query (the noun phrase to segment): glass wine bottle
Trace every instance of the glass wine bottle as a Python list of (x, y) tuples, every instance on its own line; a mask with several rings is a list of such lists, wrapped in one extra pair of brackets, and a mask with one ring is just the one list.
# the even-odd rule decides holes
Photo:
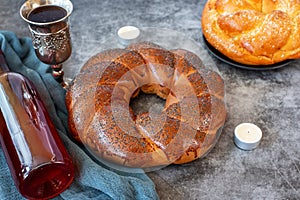
[(74, 178), (74, 168), (70, 157), (49, 116), (49, 115), (34, 86), (27, 78), (18, 73), (10, 72), (6, 62), (2, 51), (0, 49), (0, 142), (9, 168), (16, 187), (25, 198), (32, 199), (48, 199), (56, 196), (65, 190), (72, 182)]

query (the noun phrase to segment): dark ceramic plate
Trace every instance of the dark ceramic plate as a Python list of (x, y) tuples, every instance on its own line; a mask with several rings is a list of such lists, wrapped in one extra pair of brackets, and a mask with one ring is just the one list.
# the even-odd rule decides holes
[(280, 68), (285, 66), (289, 64), (292, 60), (288, 60), (277, 63), (270, 65), (260, 66), (256, 65), (252, 65), (242, 64), (232, 60), (221, 53), (211, 45), (208, 42), (204, 36), (203, 37), (204, 43), (211, 54), (220, 60), (228, 64), (236, 67), (245, 69), (250, 70), (268, 70)]

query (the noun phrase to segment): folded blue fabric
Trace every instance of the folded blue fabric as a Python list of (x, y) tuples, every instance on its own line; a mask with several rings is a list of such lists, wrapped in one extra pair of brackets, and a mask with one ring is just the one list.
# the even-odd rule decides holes
[[(151, 199), (158, 199), (154, 184), (148, 176), (140, 169), (134, 169), (129, 172), (119, 171), (110, 168), (92, 160), (84, 150), (74, 143), (68, 136), (67, 113), (65, 103), (65, 91), (53, 78), (51, 74), (51, 68), (38, 60), (33, 50), (30, 38), (18, 38), (14, 33), (7, 31), (0, 31), (0, 45), (11, 71), (17, 72), (29, 78), (34, 84), (37, 90), (44, 102), (49, 114), (66, 146), (66, 147), (72, 158), (76, 169), (75, 180), (68, 189), (54, 199), (78, 199), (82, 200), (87, 199), (140, 199), (144, 200)], [(2, 151), (1, 149), (0, 154), (0, 199), (22, 199), (22, 197), (17, 191), (15, 187)]]

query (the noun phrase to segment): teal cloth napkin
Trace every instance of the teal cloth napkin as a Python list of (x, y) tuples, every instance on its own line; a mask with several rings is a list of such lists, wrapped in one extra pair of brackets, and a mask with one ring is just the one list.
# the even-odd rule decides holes
[[(86, 152), (72, 141), (68, 136), (67, 116), (68, 116), (65, 105), (65, 91), (53, 78), (51, 74), (51, 68), (47, 65), (40, 62), (37, 58), (32, 47), (31, 39), (26, 37), (22, 38), (18, 38), (14, 33), (0, 30), (0, 44), (6, 58), (9, 67), (12, 71), (17, 72), (27, 77), (33, 82), (51, 117), (73, 160), (75, 168), (75, 180), (68, 189), (54, 199), (78, 199), (82, 200), (87, 199), (99, 199), (103, 200), (108, 199), (139, 199), (144, 200), (151, 199), (158, 199), (154, 184), (148, 176), (140, 169), (128, 172), (114, 170), (91, 159)], [(14, 185), (2, 150), (0, 150), (0, 199), (22, 199), (22, 197), (17, 191)]]

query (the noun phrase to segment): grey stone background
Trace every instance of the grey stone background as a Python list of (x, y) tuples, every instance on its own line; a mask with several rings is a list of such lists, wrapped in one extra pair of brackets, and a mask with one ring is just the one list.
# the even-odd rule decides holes
[[(262, 71), (251, 71), (233, 67), (214, 58), (213, 59), (226, 83), (227, 105), (228, 117), (218, 142), (212, 150), (206, 157), (184, 165), (172, 165), (154, 172), (148, 173), (156, 185), (157, 191), (161, 199), (300, 199), (300, 136), (299, 132), (300, 110), (300, 61), (294, 61), (281, 69)], [(65, 64), (66, 76), (71, 76), (77, 72), (85, 61), (99, 49), (99, 45), (107, 39), (108, 35), (116, 32), (118, 28), (127, 25), (134, 25), (140, 27), (153, 27), (174, 29), (197, 41), (201, 46), (201, 14), (205, 1), (195, 0), (101, 0), (73, 0), (74, 10), (70, 18), (73, 49), (72, 57)], [(19, 36), (30, 36), (27, 27), (19, 15), (19, 8), (23, 1), (11, 0), (0, 0), (0, 29), (13, 31)], [(249, 122), (254, 123), (262, 129), (263, 138), (258, 148), (252, 151), (244, 151), (237, 148), (233, 142), (233, 129), (241, 122)]]

